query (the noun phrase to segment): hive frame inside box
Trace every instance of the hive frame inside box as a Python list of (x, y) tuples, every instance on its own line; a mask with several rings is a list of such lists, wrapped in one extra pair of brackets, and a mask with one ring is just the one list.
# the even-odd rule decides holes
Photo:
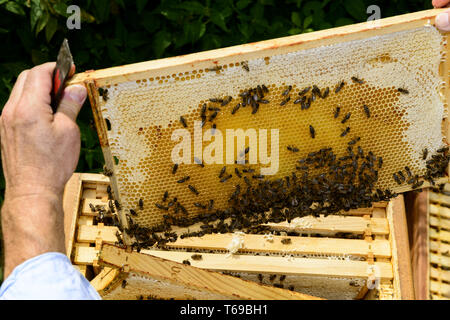
[[(403, 198), (400, 196), (388, 203), (376, 203), (373, 208), (352, 210), (345, 215), (310, 219), (291, 226), (284, 223), (273, 226), (274, 230), (293, 228), (305, 235), (300, 237), (273, 236), (272, 240), (256, 235), (243, 235), (243, 247), (231, 257), (226, 249), (234, 235), (230, 234), (209, 235), (199, 238), (180, 239), (168, 245), (168, 251), (158, 249), (141, 251), (142, 255), (146, 253), (156, 257), (178, 262), (180, 268), (188, 268), (180, 262), (189, 259), (192, 266), (213, 271), (229, 273), (254, 282), (259, 282), (258, 274), (263, 275), (263, 283), (268, 285), (279, 284), (280, 275), (286, 275), (286, 279), (282, 282), (285, 288), (294, 285), (296, 291), (327, 298), (410, 299), (414, 297)], [(120, 287), (117, 279), (123, 279), (123, 272), (111, 266), (102, 267), (98, 264), (99, 254), (103, 244), (115, 244), (117, 227), (92, 224), (95, 214), (89, 209), (89, 203), (106, 205), (108, 178), (97, 174), (74, 174), (66, 187), (64, 198), (66, 242), (67, 253), (73, 263), (91, 282), (99, 292), (107, 294), (106, 289), (113, 283)], [(367, 290), (366, 282), (371, 279), (380, 280), (379, 290)], [(191, 259), (192, 251), (199, 252), (204, 257), (199, 262)], [(285, 245), (281, 243), (282, 238), (290, 238), (293, 243)], [(270, 281), (271, 275), (277, 275), (276, 280)], [(167, 269), (173, 267), (167, 262)], [(133, 299), (137, 296), (124, 296)], [(343, 234), (351, 236), (345, 239)], [(350, 239), (356, 236), (360, 239)]]
[(411, 250), (412, 264), (415, 288), (415, 293), (418, 299), (450, 300), (450, 184), (446, 183), (442, 191), (436, 189), (429, 189), (416, 196), (410, 195), (411, 206), (408, 210), (408, 221), (411, 231)]
[[(306, 49), (348, 41), (410, 29), (434, 23), (434, 17), (443, 10), (435, 9), (370, 22), (306, 34), (233, 47), (160, 60), (141, 63), (102, 70), (86, 72), (76, 75), (69, 84), (82, 83), (87, 86), (97, 128), (107, 167), (115, 168), (114, 159), (109, 149), (107, 134), (107, 124), (102, 115), (101, 106), (101, 98), (98, 92), (98, 88), (112, 85), (119, 82), (137, 80), (153, 73), (157, 70), (169, 70), (176, 71), (177, 67), (192, 63), (201, 66), (210, 66), (220, 60), (226, 61), (236, 55), (243, 54), (250, 54), (257, 57), (269, 55), (280, 50), (291, 50), (290, 47), (295, 47), (299, 49)], [(440, 68), (441, 76), (447, 79), (449, 74), (447, 58), (448, 45)], [(117, 186), (116, 175), (112, 176), (112, 187), (115, 195), (121, 201)], [(443, 100), (447, 101), (449, 94), (449, 88), (447, 80), (442, 91)], [(446, 140), (448, 130), (447, 117), (442, 122), (443, 135)], [(395, 189), (396, 193), (410, 190), (410, 186), (402, 186)], [(123, 212), (120, 219), (126, 228), (128, 222)], [(125, 242), (129, 244), (130, 240), (125, 234)], [(444, 103), (446, 110), (448, 104)]]

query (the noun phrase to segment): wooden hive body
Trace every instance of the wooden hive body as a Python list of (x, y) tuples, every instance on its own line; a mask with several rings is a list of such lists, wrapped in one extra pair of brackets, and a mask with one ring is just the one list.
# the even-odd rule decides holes
[[(286, 292), (291, 285), (295, 292), (330, 299), (404, 299), (413, 297), (407, 232), (403, 206), (401, 198), (369, 208), (353, 210), (345, 214), (325, 217), (301, 219), (290, 224), (282, 223), (272, 226), (273, 232), (294, 229), (302, 234), (298, 236), (275, 235), (271, 237), (261, 235), (242, 235), (242, 246), (236, 254), (230, 255), (228, 248), (235, 234), (219, 234), (193, 238), (181, 239), (167, 246), (165, 250), (158, 249), (144, 250), (134, 258), (135, 264), (128, 270), (118, 263), (116, 249), (124, 256), (132, 253), (113, 247), (102, 253), (103, 246), (117, 244), (117, 227), (96, 223), (97, 214), (91, 211), (89, 204), (107, 206), (107, 179), (104, 175), (86, 174), (75, 174), (66, 186), (64, 201), (66, 228), (67, 252), (72, 261), (89, 280), (105, 299), (136, 299), (140, 297), (189, 299), (220, 298), (233, 298), (232, 291), (220, 285), (225, 279), (218, 278), (205, 283), (205, 288), (199, 290), (198, 283), (202, 276), (196, 274), (191, 267), (232, 275), (251, 282), (241, 282), (238, 287), (244, 291), (255, 284), (269, 286), (282, 284)], [(188, 268), (188, 276), (182, 281), (171, 271)], [(274, 299), (287, 299), (280, 292), (272, 292), (268, 295)], [(264, 290), (254, 292), (246, 297), (258, 299)], [(193, 260), (192, 254), (202, 254), (202, 260)], [(210, 292), (206, 288), (217, 287), (224, 291)], [(376, 283), (373, 290), (366, 289), (373, 279)], [(148, 263), (147, 254), (159, 260)], [(128, 284), (122, 291), (121, 282), (127, 279)], [(149, 270), (149, 266), (156, 263), (161, 267)], [(283, 244), (280, 240), (290, 238), (291, 243)], [(189, 260), (190, 266), (183, 265), (183, 260)]]

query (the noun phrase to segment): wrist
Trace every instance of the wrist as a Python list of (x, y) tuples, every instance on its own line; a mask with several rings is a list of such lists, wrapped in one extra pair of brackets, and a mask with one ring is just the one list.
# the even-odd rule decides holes
[(19, 186), (7, 186), (5, 190), (5, 203), (10, 203), (24, 202), (36, 205), (42, 203), (55, 203), (61, 200), (63, 195), (63, 190), (56, 188), (46, 187), (42, 186), (28, 185), (23, 185)]
[(38, 255), (48, 252), (58, 252), (65, 253), (64, 240), (64, 218), (62, 204), (62, 195), (49, 193), (37, 192), (31, 193), (27, 192), (19, 194), (13, 193), (5, 194), (5, 200), (1, 212), (2, 227), (5, 256), (5, 277), (18, 265), (23, 262)]

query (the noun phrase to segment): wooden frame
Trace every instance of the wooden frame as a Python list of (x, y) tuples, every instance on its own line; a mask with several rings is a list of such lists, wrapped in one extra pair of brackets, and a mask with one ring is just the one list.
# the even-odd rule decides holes
[[(261, 58), (270, 56), (275, 54), (286, 53), (349, 41), (411, 29), (422, 26), (434, 24), (435, 16), (446, 9), (433, 9), (423, 11), (331, 29), (264, 41), (180, 56), (132, 64), (100, 70), (91, 70), (75, 75), (67, 84), (82, 84), (87, 87), (101, 146), (104, 152), (107, 166), (112, 168), (114, 161), (110, 153), (106, 134), (108, 126), (102, 116), (100, 98), (98, 92), (98, 88), (128, 81), (133, 81), (152, 76), (187, 71), (193, 68), (209, 68), (214, 65), (230, 63), (234, 61), (237, 55), (244, 55), (248, 58)], [(444, 79), (448, 79), (450, 74), (447, 59), (444, 59), (440, 67), (440, 71)], [(450, 95), (449, 84), (446, 80), (442, 95), (446, 106)], [(450, 128), (446, 117), (442, 124), (443, 137), (447, 140)], [(393, 191), (402, 192), (411, 190), (410, 186), (400, 186)], [(448, 56), (448, 45), (444, 56)], [(424, 187), (429, 186), (429, 182), (425, 182)], [(448, 35), (444, 36), (448, 43)]]
[[(314, 285), (314, 279), (357, 279), (365, 284), (368, 278), (368, 266), (373, 264), (379, 271), (379, 278), (381, 285), (380, 298), (414, 299), (409, 252), (408, 236), (404, 216), (403, 198), (401, 196), (388, 203), (379, 203), (372, 208), (352, 210), (345, 216), (332, 216), (315, 219), (313, 223), (304, 220), (303, 231), (306, 236), (300, 237), (289, 237), (292, 241), (288, 246), (280, 242), (287, 236), (273, 236), (272, 241), (264, 241), (262, 235), (242, 235), (245, 246), (238, 251), (238, 255), (227, 254), (227, 247), (233, 238), (233, 234), (206, 235), (200, 238), (185, 238), (169, 244), (170, 251), (154, 249), (140, 251), (143, 254), (152, 256), (141, 258), (154, 261), (160, 265), (161, 269), (151, 271), (149, 277), (160, 277), (161, 273), (171, 269), (173, 265), (158, 258), (177, 263), (178, 267), (183, 268), (182, 261), (189, 259), (192, 267), (219, 272), (229, 272), (257, 282), (257, 274), (264, 274), (266, 280), (270, 274), (283, 274), (287, 277), (302, 277)], [(111, 251), (107, 254), (101, 250), (106, 245), (116, 244), (116, 227), (93, 223), (94, 213), (89, 209), (89, 204), (106, 204), (106, 189), (109, 178), (98, 174), (80, 174), (76, 173), (66, 186), (64, 198), (67, 252), (72, 261), (91, 282), (98, 291), (108, 296), (117, 297), (118, 281), (129, 275), (129, 270), (124, 271), (109, 259), (115, 259)], [(376, 298), (373, 290), (367, 290), (365, 285), (353, 294), (353, 298)], [(272, 227), (287, 231), (294, 229), (298, 230), (302, 224), (292, 225), (281, 223)], [(176, 278), (166, 280), (188, 290), (189, 284)], [(149, 271), (145, 265), (141, 264), (132, 271), (143, 276)], [(201, 261), (192, 261), (190, 251), (203, 251)], [(339, 238), (338, 233), (354, 234), (360, 239)], [(342, 257), (342, 259), (322, 259), (322, 255)], [(175, 290), (172, 294), (179, 294), (183, 291)], [(238, 282), (246, 287), (248, 282)], [(137, 298), (136, 294), (127, 298)], [(349, 260), (344, 257), (357, 257)], [(323, 237), (313, 236), (321, 233)]]
[[(121, 66), (100, 70), (91, 70), (75, 75), (67, 84), (85, 84), (93, 82), (96, 88), (121, 82), (137, 80), (157, 70), (161, 70), (166, 73), (171, 73), (171, 70), (184, 65), (195, 64), (206, 67), (211, 67), (211, 64), (217, 64), (217, 60), (227, 59), (238, 54), (251, 54), (252, 58), (269, 56), (274, 54), (291, 52), (301, 49), (307, 49), (348, 41), (410, 29), (428, 24), (434, 24), (434, 17), (447, 9), (433, 9), (423, 11), (346, 26), (309, 33), (302, 34), (281, 38), (257, 42), (180, 56)], [(90, 91), (91, 104), (95, 98)]]

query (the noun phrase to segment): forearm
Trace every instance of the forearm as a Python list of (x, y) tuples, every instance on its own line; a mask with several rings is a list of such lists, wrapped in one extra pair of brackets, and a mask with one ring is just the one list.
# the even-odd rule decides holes
[(5, 259), (4, 274), (5, 278), (11, 273), (16, 266), (29, 259), (46, 252), (58, 252), (65, 253), (64, 242), (64, 219), (62, 205), (62, 192), (57, 192), (44, 195), (30, 194), (17, 197), (5, 195), (5, 201), (1, 211), (2, 229), (4, 243)]

